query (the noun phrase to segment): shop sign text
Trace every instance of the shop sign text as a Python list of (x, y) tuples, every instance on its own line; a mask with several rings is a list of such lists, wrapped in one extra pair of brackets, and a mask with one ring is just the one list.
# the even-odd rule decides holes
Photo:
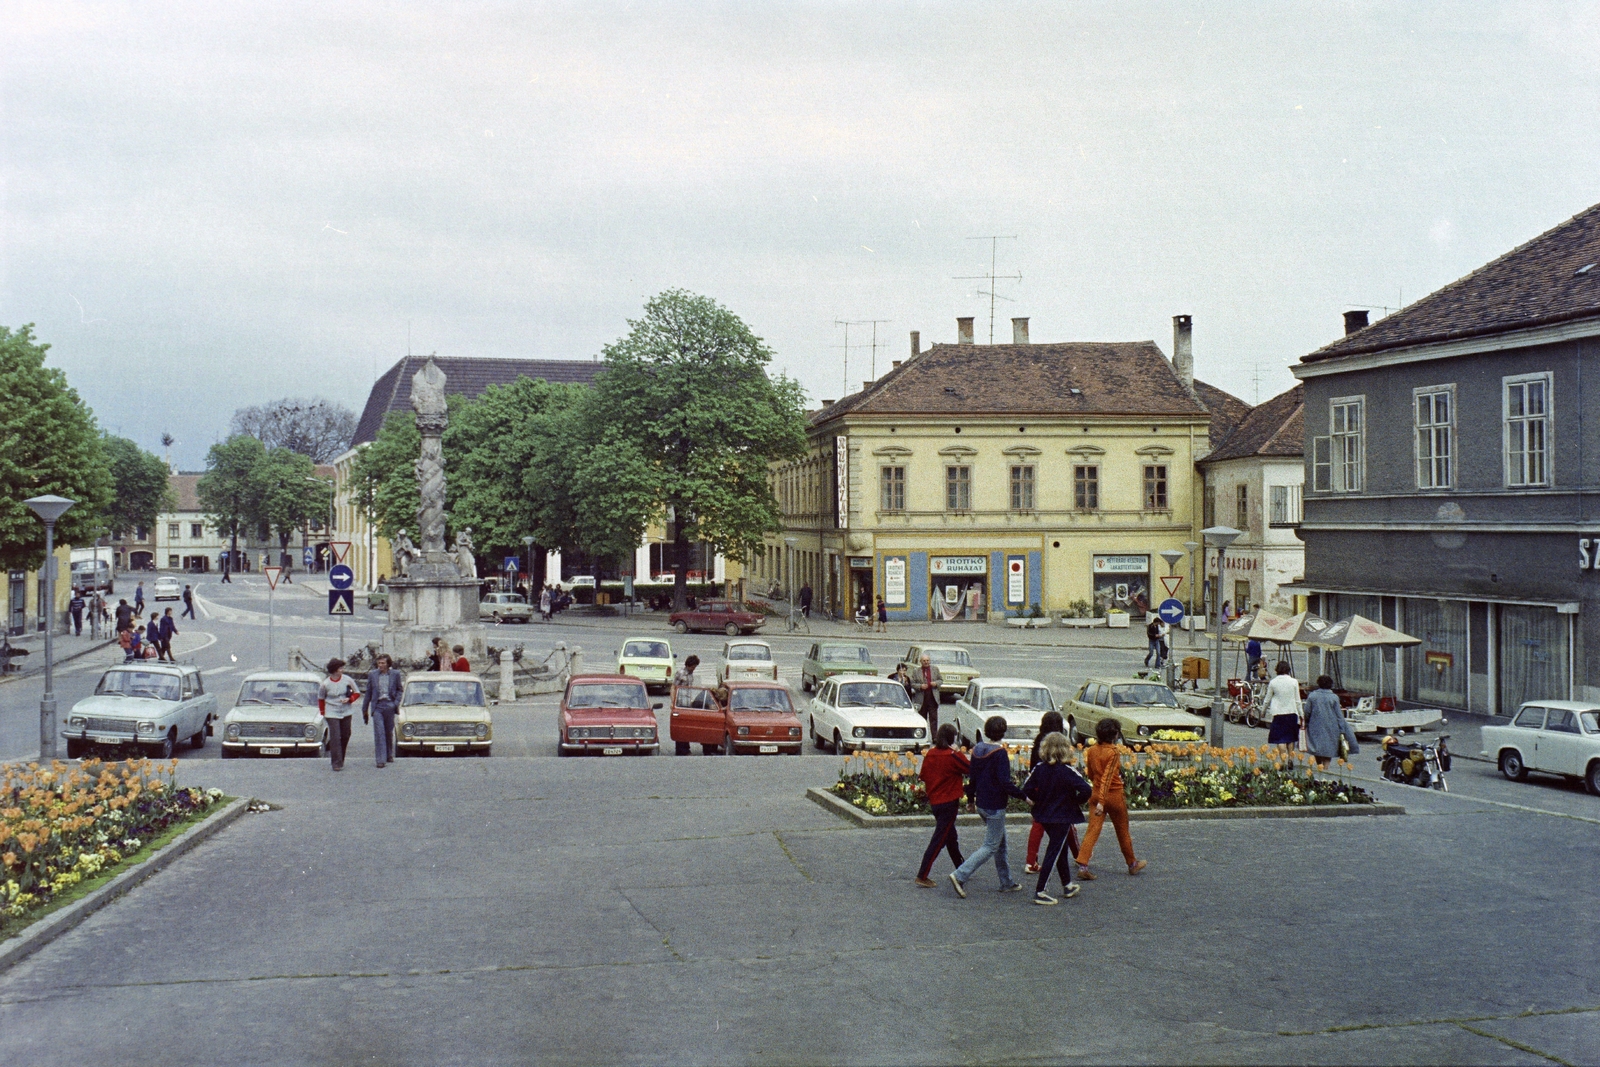
[(1093, 572), (1100, 573), (1143, 574), (1149, 572), (1149, 557), (1140, 555), (1094, 555), (1093, 560)]
[(905, 556), (885, 556), (884, 561), (884, 596), (886, 604), (892, 606), (904, 606), (907, 602), (907, 590), (906, 583), (907, 561)]
[(987, 573), (988, 560), (986, 556), (944, 556), (946, 557), (930, 557), (930, 573), (936, 575), (983, 575)]

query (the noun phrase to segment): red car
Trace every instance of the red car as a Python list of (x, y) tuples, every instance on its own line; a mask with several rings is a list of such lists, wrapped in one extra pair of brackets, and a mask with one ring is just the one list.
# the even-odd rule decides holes
[(678, 755), (689, 755), (691, 743), (699, 743), (703, 754), (735, 755), (745, 753), (801, 755), (802, 729), (786, 686), (771, 682), (749, 681), (727, 683), (727, 704), (719, 703), (716, 690), (685, 686), (675, 688), (670, 719), (670, 733)]
[(670, 614), (668, 622), (681, 634), (696, 631), (722, 631), (731, 637), (755, 632), (766, 622), (766, 615), (750, 609), (740, 602), (724, 600), (710, 600), (700, 604), (694, 609)]
[(654, 712), (661, 704), (651, 705), (643, 680), (622, 675), (585, 675), (570, 679), (562, 699), (559, 722), (559, 755), (564, 756), (589, 753), (602, 755), (651, 754), (659, 751), (658, 727)]

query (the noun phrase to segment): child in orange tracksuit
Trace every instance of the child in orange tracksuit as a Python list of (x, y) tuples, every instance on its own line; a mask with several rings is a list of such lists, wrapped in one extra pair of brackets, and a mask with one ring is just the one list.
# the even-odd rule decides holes
[(1116, 743), (1120, 731), (1117, 722), (1107, 717), (1096, 724), (1097, 744), (1088, 749), (1086, 755), (1088, 775), (1093, 785), (1090, 801), (1092, 807), (1088, 827), (1078, 853), (1079, 877), (1085, 880), (1096, 879), (1088, 866), (1101, 829), (1107, 816), (1111, 818), (1120, 848), (1130, 875), (1137, 875), (1148, 865), (1135, 857), (1129, 829), (1123, 781), (1120, 772), (1120, 746)]

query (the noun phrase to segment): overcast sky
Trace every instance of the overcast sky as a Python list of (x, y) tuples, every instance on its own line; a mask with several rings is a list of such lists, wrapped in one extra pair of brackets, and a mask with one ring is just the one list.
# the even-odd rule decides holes
[(993, 233), (1002, 275), (996, 340), (1009, 340), (1011, 315), (1029, 315), (1034, 341), (1155, 339), (1170, 354), (1172, 314), (1193, 314), (1198, 375), (1251, 401), (1292, 386), (1288, 364), (1339, 335), (1343, 309), (1410, 302), (1600, 200), (1600, 4), (1562, 4), (796, 4), (88, 4), (0, 2), (0, 324), (32, 323), (105, 426), (152, 448), (171, 430), (178, 464), (196, 469), (236, 407), (290, 394), (329, 396), (359, 411), (374, 377), (408, 350), (443, 355), (591, 359), (657, 291), (677, 286), (711, 295), (743, 317), (817, 400), (871, 376), (870, 327), (853, 327), (847, 378), (840, 320), (880, 319), (879, 374), (918, 328), (925, 343), (955, 340), (956, 316), (976, 315), (980, 342), (988, 337), (986, 284), (956, 278), (988, 271)]

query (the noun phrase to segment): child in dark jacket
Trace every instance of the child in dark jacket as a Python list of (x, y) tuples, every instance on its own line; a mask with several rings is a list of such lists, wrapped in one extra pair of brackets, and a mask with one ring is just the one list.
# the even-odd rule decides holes
[(1065, 848), (1072, 823), (1085, 821), (1079, 805), (1091, 795), (1092, 786), (1067, 762), (1073, 749), (1063, 733), (1051, 733), (1043, 738), (1039, 747), (1042, 762), (1036, 764), (1022, 790), (1034, 804), (1034, 819), (1045, 828), (1049, 844), (1037, 881), (1034, 904), (1053, 905), (1059, 902), (1045, 892), (1052, 865), (1056, 867), (1066, 899), (1076, 895), (1080, 887), (1071, 876), (1073, 857)]
[[(1039, 730), (1034, 740), (1032, 755), (1029, 765), (1030, 769), (1039, 765), (1041, 758), (1040, 748), (1045, 737), (1052, 733), (1065, 733), (1065, 724), (1062, 715), (1056, 711), (1045, 712), (1041, 718)], [(1044, 824), (1035, 816), (1028, 838), (1026, 856), (1026, 872), (1032, 874), (1041, 870), (1038, 863), (1039, 849), (1044, 837)], [(1069, 827), (1067, 849), (1075, 857), (1077, 852), (1077, 838), (1075, 829)]]
[(958, 896), (966, 897), (965, 885), (975, 872), (992, 857), (1000, 880), (999, 892), (1016, 892), (1023, 887), (1013, 880), (1007, 860), (1005, 824), (1007, 802), (1012, 795), (1021, 799), (1025, 795), (1013, 782), (1009, 751), (1002, 742), (1009, 726), (1002, 716), (994, 716), (985, 721), (984, 730), (987, 740), (974, 747), (970, 758), (971, 778), (968, 793), (985, 825), (985, 840), (949, 878)]
[(931, 868), (941, 849), (947, 849), (953, 864), (958, 867), (964, 862), (957, 836), (956, 819), (964, 788), (965, 777), (970, 767), (967, 757), (953, 747), (958, 731), (953, 723), (944, 723), (938, 729), (934, 748), (924, 756), (919, 774), (925, 786), (926, 795), (936, 822), (932, 838), (924, 854), (915, 883), (918, 887), (933, 888), (937, 884), (929, 878)]

